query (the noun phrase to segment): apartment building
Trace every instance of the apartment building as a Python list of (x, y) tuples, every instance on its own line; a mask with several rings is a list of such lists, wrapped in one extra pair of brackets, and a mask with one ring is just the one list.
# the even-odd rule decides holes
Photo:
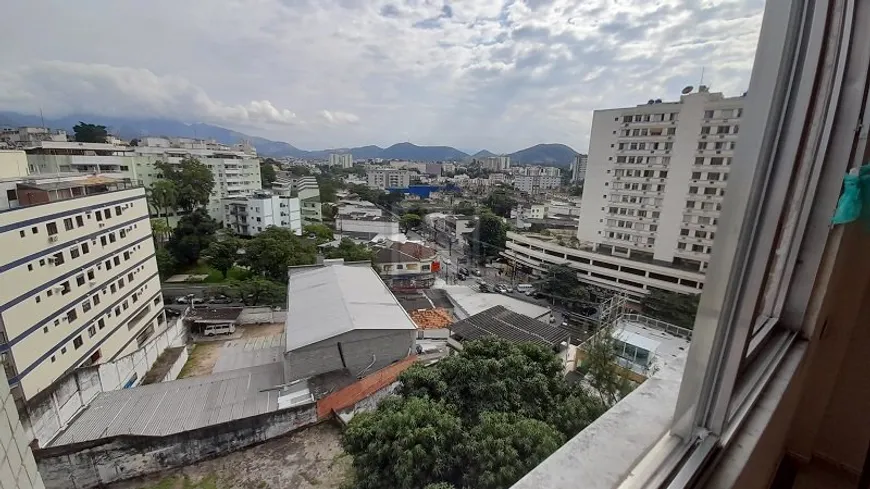
[(585, 176), (587, 167), (588, 159), (588, 155), (582, 154), (577, 154), (573, 163), (571, 169), (571, 182), (576, 183), (585, 180)]
[(280, 172), (278, 177), (272, 185), (272, 189), (278, 194), (287, 195), (299, 198), (303, 224), (309, 224), (322, 222), (322, 211), (319, 187), (315, 176), (292, 177), (288, 175), (280, 175), (285, 172)]
[(330, 166), (338, 166), (342, 168), (353, 168), (353, 158), (351, 154), (349, 153), (336, 154), (334, 153), (329, 155), (328, 161)]
[(371, 169), (367, 171), (367, 184), (369, 188), (385, 190), (388, 189), (404, 189), (410, 187), (410, 172), (406, 170), (387, 168), (382, 168), (378, 169)]
[(29, 174), (50, 174), (70, 172), (111, 174), (118, 178), (137, 181), (148, 187), (163, 176), (155, 166), (156, 162), (180, 163), (182, 159), (191, 157), (196, 158), (210, 169), (214, 175), (215, 185), (207, 210), (212, 217), (219, 221), (223, 219), (220, 199), (227, 197), (242, 196), (261, 189), (260, 166), (254, 148), (247, 144), (229, 145), (208, 141), (185, 138), (142, 138), (136, 147), (115, 141), (106, 143), (87, 143), (71, 142), (52, 139), (37, 140), (35, 135), (33, 140), (18, 146), (27, 153), (28, 168)]
[[(568, 263), (582, 271), (580, 276), (589, 282), (642, 296), (652, 287), (684, 293), (699, 293), (703, 285), (740, 124), (744, 99), (703, 90), (683, 95), (678, 102), (665, 103), (655, 102), (635, 107), (595, 111), (577, 237), (580, 243), (579, 249), (559, 247), (516, 235), (511, 237), (507, 246), (515, 254), (530, 246), (542, 263)], [(520, 255), (518, 261), (533, 268), (539, 264)]]
[(518, 175), (514, 177), (514, 186), (517, 190), (531, 194), (536, 194), (559, 188), (561, 185), (561, 176), (539, 175)]
[(479, 159), (481, 168), (495, 172), (508, 171), (511, 167), (511, 161), (509, 156), (502, 155), (498, 156), (486, 157)]
[(7, 378), (17, 399), (26, 402), (77, 367), (107, 362), (132, 352), (146, 342), (165, 321), (161, 291), (144, 188), (106, 175), (82, 175), (70, 174), (18, 176), (0, 175), (0, 193), (5, 197), (0, 214), (0, 282), (15, 286), (0, 287), (0, 349)]
[(0, 381), (0, 487), (7, 489), (41, 489), (45, 487), (29, 444), (33, 438), (24, 427), (15, 406), (14, 399), (7, 383)]
[(257, 235), (268, 227), (273, 226), (287, 229), (300, 236), (302, 232), (302, 220), (300, 199), (286, 195), (274, 195), (261, 191), (247, 196), (226, 198), (222, 200), (223, 206), (223, 223), (225, 228), (230, 229), (239, 235), (252, 237)]

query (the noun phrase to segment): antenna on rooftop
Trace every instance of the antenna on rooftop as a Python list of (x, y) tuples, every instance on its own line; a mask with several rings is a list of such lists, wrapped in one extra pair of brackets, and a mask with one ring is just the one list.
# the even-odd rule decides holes
[(700, 78), (699, 83), (699, 87), (704, 86), (703, 83), (704, 81), (705, 67), (702, 67), (701, 75)]
[(45, 125), (44, 117), (43, 112), (43, 110), (40, 106), (40, 115), (42, 127), (44, 129), (46, 128)]

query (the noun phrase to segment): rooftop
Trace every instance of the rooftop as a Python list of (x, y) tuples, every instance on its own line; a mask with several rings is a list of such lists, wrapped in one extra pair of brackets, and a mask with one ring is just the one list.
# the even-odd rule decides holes
[(496, 293), (484, 293), (477, 291), (466, 285), (448, 285), (443, 287), (453, 303), (457, 305), (460, 310), (454, 312), (458, 317), (463, 318), (482, 312), (492, 307), (500, 305), (511, 311), (536, 319), (548, 317), (550, 313), (549, 308)]
[(496, 306), (453, 324), (450, 328), (452, 334), (463, 340), (471, 340), (494, 336), (513, 342), (530, 342), (552, 348), (568, 339), (568, 333), (565, 331), (527, 316), (510, 311), (503, 306)]
[(50, 445), (56, 446), (122, 435), (145, 436), (163, 436), (278, 410), (279, 390), (264, 390), (283, 384), (283, 363), (272, 364), (225, 372), (208, 376), (157, 383), (129, 389), (101, 392), (93, 400)]
[(453, 320), (451, 315), (447, 310), (439, 308), (434, 309), (419, 309), (410, 312), (410, 316), (419, 329), (425, 330), (430, 329), (439, 329), (446, 328), (452, 324)]
[(416, 330), (415, 324), (371, 266), (353, 266), (339, 263), (318, 267), (307, 267), (296, 270), (291, 269), (288, 289), (289, 303), (285, 328), (286, 334), (286, 351), (291, 351), (356, 329), (377, 330)]
[(9, 208), (11, 209), (54, 202), (140, 187), (138, 182), (101, 175), (95, 175), (76, 173), (57, 173), (22, 177), (14, 177), (2, 179), (7, 190), (12, 190), (11, 184), (15, 183), (15, 198), (9, 200)]
[(388, 263), (408, 261), (416, 261), (433, 258), (437, 254), (435, 250), (420, 243), (409, 241), (403, 242), (393, 242), (377, 251), (374, 256), (375, 263)]

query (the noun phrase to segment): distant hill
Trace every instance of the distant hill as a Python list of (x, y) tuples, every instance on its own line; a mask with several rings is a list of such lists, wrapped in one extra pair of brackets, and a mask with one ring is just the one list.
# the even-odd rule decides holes
[(470, 158), (474, 159), (475, 158), (483, 158), (497, 156), (497, 155), (487, 150), (482, 150), (470, 156)]
[[(470, 157), (467, 153), (449, 146), (419, 146), (406, 141), (384, 148), (373, 145), (357, 147), (328, 149), (309, 151), (300, 149), (288, 143), (249, 135), (223, 127), (202, 123), (191, 124), (169, 119), (140, 119), (79, 114), (58, 118), (48, 118), (44, 120), (45, 127), (68, 130), (72, 134), (72, 127), (80, 121), (106, 125), (111, 133), (123, 139), (166, 136), (212, 139), (225, 144), (235, 144), (243, 140), (251, 141), (261, 156), (325, 159), (331, 153), (351, 153), (356, 159), (372, 159), (376, 158), (423, 161), (437, 161), (460, 160), (476, 157), (481, 158), (496, 155), (490, 151), (482, 150)], [(569, 165), (573, 162), (575, 151), (564, 144), (540, 144), (511, 154), (512, 163)], [(0, 111), (0, 126), (42, 126), (43, 120), (39, 116)]]
[(467, 154), (451, 147), (445, 146), (418, 146), (408, 142), (393, 145), (383, 150), (380, 157), (386, 159), (395, 159), (425, 161), (454, 160), (460, 160), (468, 156)]
[(510, 154), (512, 164), (543, 164), (563, 166), (570, 166), (573, 162), (577, 152), (568, 146), (563, 144), (554, 144), (539, 144)]

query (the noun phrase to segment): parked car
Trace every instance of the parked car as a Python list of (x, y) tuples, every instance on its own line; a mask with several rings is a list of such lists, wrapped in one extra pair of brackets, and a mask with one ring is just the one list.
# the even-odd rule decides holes
[(533, 290), (533, 286), (530, 284), (522, 283), (524, 284), (518, 284), (516, 287), (517, 291), (522, 292), (524, 292), (528, 293), (529, 291)]
[(206, 336), (212, 336), (224, 334), (233, 334), (236, 329), (234, 324), (220, 324), (216, 325), (207, 325), (202, 333)]
[(504, 294), (508, 293), (508, 289), (506, 288), (504, 284), (497, 284), (496, 286), (496, 290), (500, 293)]
[(500, 287), (506, 291), (503, 293), (509, 293), (513, 292), (513, 289), (510, 284), (504, 283), (500, 283), (499, 286)]
[(189, 298), (189, 296), (181, 296), (176, 299), (176, 303), (181, 304), (201, 304), (204, 302), (202, 298), (196, 297)]
[(231, 298), (230, 298), (225, 295), (220, 295), (209, 298), (208, 302), (211, 304), (229, 304), (233, 302)]
[(468, 268), (464, 267), (460, 267), (459, 269), (459, 273), (467, 276), (469, 275), (469, 271)]
[(473, 275), (478, 276), (478, 277), (482, 276), (482, 272), (478, 269), (473, 269), (475, 270), (472, 270)]

